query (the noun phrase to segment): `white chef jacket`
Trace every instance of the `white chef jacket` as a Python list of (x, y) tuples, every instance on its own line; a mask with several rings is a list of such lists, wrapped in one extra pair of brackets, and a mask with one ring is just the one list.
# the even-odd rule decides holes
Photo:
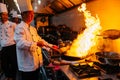
[(33, 71), (39, 68), (43, 61), (42, 59), (41, 48), (37, 46), (37, 42), (41, 40), (43, 40), (47, 45), (47, 42), (42, 39), (41, 38), (37, 33), (37, 31), (34, 27), (30, 26), (24, 22), (22, 21), (21, 23), (17, 25), (15, 32), (15, 34), (14, 38), (16, 42), (17, 50), (18, 67), (20, 71), (26, 71), (24, 72)]
[(8, 21), (7, 21), (4, 23), (0, 22), (0, 43), (1, 47), (3, 47), (10, 46), (15, 44), (14, 37), (14, 33), (16, 25), (15, 23)]

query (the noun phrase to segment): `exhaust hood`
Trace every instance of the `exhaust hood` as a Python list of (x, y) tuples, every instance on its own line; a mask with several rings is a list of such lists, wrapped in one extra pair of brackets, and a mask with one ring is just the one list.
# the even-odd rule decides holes
[[(36, 6), (37, 9), (34, 9), (34, 12), (37, 13), (50, 14), (56, 14), (66, 11), (79, 5), (84, 2), (87, 2), (89, 0), (53, 0), (52, 2), (48, 2), (50, 3), (43, 7), (40, 7), (40, 5)], [(36, 2), (35, 3), (36, 5)], [(34, 5), (33, 6), (34, 8)]]
[[(70, 10), (70, 9), (80, 5), (81, 3), (90, 1), (92, 0), (31, 0), (32, 5), (35, 13), (50, 14), (54, 14), (52, 15), (56, 14), (61, 13), (65, 11)], [(17, 7), (13, 1), (14, 0), (5, 0), (5, 3), (8, 4), (9, 8), (14, 8), (16, 10), (19, 12), (18, 8)], [(12, 9), (8, 9), (10, 10)]]

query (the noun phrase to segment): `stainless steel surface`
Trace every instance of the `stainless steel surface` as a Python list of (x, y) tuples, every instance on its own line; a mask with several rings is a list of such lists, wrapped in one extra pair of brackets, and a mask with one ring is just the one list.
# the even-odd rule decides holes
[(82, 0), (54, 0), (50, 1), (52, 0), (49, 1), (45, 0), (41, 0), (41, 4), (38, 4), (37, 0), (34, 0), (32, 1), (33, 5), (35, 14), (36, 13), (40, 13), (53, 14), (59, 13), (67, 10), (80, 4), (84, 1)]
[[(70, 80), (97, 80), (104, 79), (102, 80), (106, 79), (107, 80), (107, 78), (110, 78), (113, 80), (120, 80), (115, 76), (117, 75), (112, 74), (114, 75), (109, 75), (104, 73), (103, 72), (101, 76), (93, 77), (88, 78), (80, 79), (69, 69), (69, 65), (63, 65), (65, 66), (60, 66), (61, 69), (66, 75)], [(108, 80), (109, 80), (110, 79), (108, 79)]]

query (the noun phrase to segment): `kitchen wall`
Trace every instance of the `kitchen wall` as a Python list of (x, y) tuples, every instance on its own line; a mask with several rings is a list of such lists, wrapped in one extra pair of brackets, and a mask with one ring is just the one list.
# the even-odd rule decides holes
[[(87, 3), (87, 10), (89, 10), (94, 17), (97, 13), (98, 15), (98, 16), (100, 19), (102, 28), (104, 29), (102, 30), (111, 29), (120, 29), (120, 7), (119, 3), (120, 5), (120, 0), (91, 0), (91, 1)], [(55, 15), (52, 19), (52, 23), (56, 25), (63, 24), (65, 24), (75, 31), (78, 31), (79, 32), (82, 27), (85, 27), (84, 23), (84, 19), (83, 14), (77, 11), (77, 8), (75, 8), (66, 12)]]
[(81, 27), (85, 27), (84, 18), (83, 14), (82, 14), (76, 9), (79, 7), (75, 8), (66, 12), (59, 14), (55, 15), (52, 19), (52, 24), (56, 25), (63, 24), (64, 24), (71, 28), (72, 30), (80, 32), (79, 31), (83, 28)]

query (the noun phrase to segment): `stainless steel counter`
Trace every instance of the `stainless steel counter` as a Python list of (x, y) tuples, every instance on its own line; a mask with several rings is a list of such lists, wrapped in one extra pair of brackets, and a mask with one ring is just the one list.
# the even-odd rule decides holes
[(99, 79), (103, 80), (102, 79), (104, 80), (108, 78), (111, 78), (113, 80), (120, 80), (120, 79), (117, 79), (116, 75), (110, 75), (103, 73), (100, 74), (103, 76), (92, 77), (88, 78), (80, 79), (69, 69), (69, 65), (63, 65), (65, 66), (60, 66), (61, 69), (69, 79), (70, 80), (101, 80)]

